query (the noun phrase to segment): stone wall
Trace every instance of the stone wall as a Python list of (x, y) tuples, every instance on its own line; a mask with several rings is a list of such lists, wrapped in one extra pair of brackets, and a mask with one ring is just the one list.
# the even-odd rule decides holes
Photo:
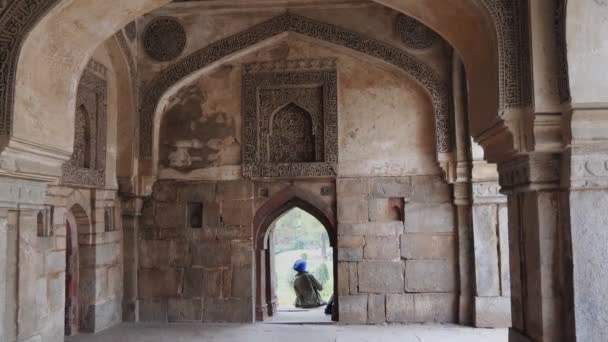
[[(167, 322), (251, 322), (253, 318), (253, 282), (252, 229), (254, 206), (253, 181), (193, 182), (162, 181), (156, 184), (151, 198), (144, 202), (142, 214), (142, 227), (139, 234), (139, 278), (138, 282), (139, 302), (139, 317), (141, 321)], [(195, 204), (202, 204), (202, 220), (200, 225), (190, 219)]]
[(346, 323), (388, 323), (457, 322), (457, 240), (455, 229), (454, 207), (451, 203), (451, 188), (438, 176), (414, 176), (409, 177), (355, 178), (341, 178), (337, 179), (338, 259), (338, 286), (340, 321)]

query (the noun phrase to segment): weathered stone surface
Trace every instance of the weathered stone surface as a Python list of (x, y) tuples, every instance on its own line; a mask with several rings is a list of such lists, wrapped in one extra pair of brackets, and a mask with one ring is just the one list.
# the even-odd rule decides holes
[(230, 226), (248, 226), (252, 225), (253, 219), (253, 200), (229, 200), (227, 201), (223, 201), (221, 205), (221, 216), (224, 224)]
[(474, 237), (475, 266), (476, 284), (476, 292), (477, 296), (492, 297), (500, 296), (500, 277), (498, 247), (497, 224), (497, 209), (496, 205), (474, 205), (472, 210)]
[(350, 294), (354, 295), (359, 293), (359, 288), (358, 284), (359, 280), (358, 273), (358, 263), (352, 262), (350, 263), (349, 264), (349, 288)]
[(105, 265), (114, 265), (120, 262), (120, 258), (122, 255), (121, 246), (117, 243), (111, 243), (109, 244), (96, 245), (92, 246), (88, 245), (79, 246), (79, 260), (81, 267), (91, 267)]
[(394, 221), (396, 222), (376, 222), (354, 223), (339, 223), (338, 230), (339, 239), (343, 236), (359, 236), (363, 235), (368, 236), (395, 236), (395, 238), (403, 232), (403, 222)]
[(173, 202), (177, 201), (178, 189), (177, 184), (173, 182), (156, 182), (153, 187), (153, 200), (161, 202)]
[(231, 298), (229, 299), (205, 299), (204, 308), (204, 313), (203, 317), (205, 322), (219, 322), (242, 323), (250, 323), (253, 319), (252, 299), (245, 299)]
[(203, 270), (203, 294), (205, 298), (220, 298), (222, 294), (222, 269), (217, 269), (215, 270)]
[(456, 266), (454, 260), (407, 260), (405, 269), (406, 287), (405, 285), (406, 292), (451, 292), (455, 290), (456, 286)]
[(203, 228), (216, 228), (220, 227), (220, 207), (219, 203), (215, 202), (203, 202)]
[(122, 307), (119, 301), (115, 300), (110, 300), (103, 303), (88, 305), (84, 315), (81, 314), (80, 328), (88, 332), (97, 332), (105, 329), (120, 322), (122, 315)]
[(352, 324), (363, 324), (367, 323), (367, 315), (368, 295), (351, 295), (349, 296), (341, 296), (339, 299), (339, 315), (341, 323)]
[(342, 196), (363, 195), (367, 195), (370, 191), (369, 178), (340, 178), (336, 180), (337, 194), (342, 197)]
[(231, 241), (231, 251), (230, 264), (234, 266), (245, 266), (252, 265), (253, 259), (253, 248), (252, 241), (248, 240), (243, 241)]
[(179, 201), (186, 203), (196, 202), (201, 203), (214, 201), (215, 199), (216, 184), (213, 182), (198, 182), (194, 183), (178, 183), (177, 187), (179, 190)]
[(372, 188), (371, 193), (374, 198), (385, 198), (394, 197), (409, 198), (412, 194), (412, 185), (410, 177), (386, 177), (384, 178), (374, 178), (372, 182)]
[(363, 248), (338, 248), (338, 261), (359, 261), (363, 260)]
[(386, 322), (386, 318), (385, 295), (379, 294), (369, 294), (368, 297), (368, 323), (382, 323)]
[(375, 259), (394, 260), (400, 258), (399, 239), (395, 237), (373, 237), (369, 236), (365, 237), (364, 258), (367, 259)]
[[(254, 281), (253, 274), (253, 270), (251, 266), (246, 266), (242, 267), (234, 267), (232, 270), (232, 274), (231, 278), (232, 282), (231, 291), (230, 297), (237, 298), (248, 299), (253, 297), (253, 287)], [(225, 292), (224, 297), (229, 296)]]
[(428, 233), (433, 232), (453, 232), (455, 225), (454, 207), (450, 204), (433, 204), (407, 203), (405, 205), (405, 214), (404, 219), (406, 232), (424, 232)]
[(339, 236), (338, 239), (337, 243), (339, 248), (360, 248), (364, 247), (365, 243), (365, 240), (363, 236), (356, 236), (342, 235), (344, 236)]
[(438, 234), (416, 233), (406, 233), (401, 236), (401, 256), (406, 259), (447, 259), (454, 260), (456, 257), (456, 244), (454, 236), (455, 235), (442, 233)]
[(217, 189), (217, 199), (222, 200), (244, 200), (253, 198), (254, 190), (254, 186), (253, 182), (246, 180), (239, 180), (235, 181), (226, 181), (218, 182)]
[(511, 327), (511, 301), (510, 297), (475, 297), (475, 326), (481, 328), (506, 328)]
[(168, 322), (168, 306), (167, 299), (145, 299), (139, 301), (139, 317), (141, 322)]
[(147, 269), (139, 268), (139, 280), (138, 284), (139, 290), (139, 297), (142, 299), (151, 299), (165, 297), (173, 297), (178, 295), (178, 290), (180, 289), (181, 281), (181, 271), (176, 269)]
[(170, 298), (168, 301), (168, 322), (202, 322), (203, 304), (202, 300), (198, 299), (186, 299)]
[(65, 308), (64, 304), (65, 302), (65, 274), (60, 274), (55, 275), (49, 278), (48, 281), (47, 292), (48, 290), (49, 307), (50, 311), (55, 311), (60, 310)]
[(404, 290), (404, 266), (402, 261), (363, 261), (358, 264), (359, 292), (364, 293), (383, 293), (387, 294), (392, 293), (402, 293)]
[(205, 241), (191, 243), (192, 259), (192, 266), (200, 266), (209, 268), (220, 267), (226, 267), (230, 265), (231, 251), (230, 241), (215, 241), (213, 242)]
[(337, 276), (338, 280), (337, 287), (338, 285), (338, 296), (344, 296), (350, 294), (349, 281), (349, 262), (338, 262)]
[(107, 270), (107, 283), (108, 281), (107, 290), (107, 296), (111, 298), (115, 297), (116, 298), (121, 297), (123, 293), (123, 285), (124, 287), (123, 278), (123, 268), (121, 264), (116, 266), (108, 267)]
[(54, 273), (65, 272), (66, 268), (66, 260), (65, 251), (52, 251), (45, 254), (45, 264), (46, 262), (45, 269), (46, 273)]
[(339, 222), (368, 222), (368, 201), (367, 196), (343, 196), (338, 198), (337, 205), (337, 216)]
[(203, 271), (202, 269), (190, 268), (186, 268), (184, 271), (184, 275), (182, 296), (185, 298), (201, 298), (203, 295), (204, 282)]
[(425, 203), (443, 203), (450, 202), (452, 196), (450, 187), (440, 176), (417, 176), (411, 178), (413, 191), (410, 199), (412, 202)]
[(157, 202), (155, 205), (155, 221), (156, 227), (161, 228), (169, 228), (184, 227), (186, 224), (186, 205), (182, 203), (161, 203)]
[(445, 323), (452, 323), (456, 322), (457, 314), (457, 296), (454, 294), (413, 294), (415, 313), (414, 323), (424, 323), (428, 322)]
[(233, 274), (233, 270), (231, 269), (223, 269), (222, 272), (222, 298), (228, 298), (232, 296)]
[(415, 321), (414, 296), (410, 294), (386, 294), (386, 316), (387, 322), (392, 323), (409, 323)]
[(369, 217), (370, 221), (388, 222), (393, 221), (402, 221), (404, 214), (404, 202), (403, 198), (391, 197), (393, 198), (373, 198), (369, 200)]
[(165, 267), (169, 265), (170, 249), (171, 241), (161, 240), (142, 240), (138, 242), (139, 250), (139, 261), (140, 267), (145, 268)]

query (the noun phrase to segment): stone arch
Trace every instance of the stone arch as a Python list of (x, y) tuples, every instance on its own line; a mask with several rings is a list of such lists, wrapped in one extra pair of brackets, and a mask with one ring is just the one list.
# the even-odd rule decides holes
[(154, 128), (154, 115), (163, 95), (174, 85), (193, 73), (240, 51), (254, 46), (285, 32), (291, 32), (337, 45), (379, 59), (404, 71), (422, 85), (430, 95), (434, 106), (436, 131), (437, 151), (441, 153), (451, 152), (452, 148), (450, 113), (450, 89), (448, 83), (442, 81), (440, 76), (429, 66), (423, 63), (406, 51), (368, 37), (362, 34), (300, 16), (288, 13), (271, 19), (246, 30), (212, 44), (189, 55), (164, 71), (152, 81), (143, 93), (140, 108), (140, 157), (150, 159), (153, 154)]
[[(255, 308), (256, 320), (262, 320), (269, 315), (273, 315), (272, 292), (270, 278), (270, 259), (271, 251), (269, 250), (268, 239), (273, 223), (285, 213), (294, 208), (300, 208), (317, 219), (325, 228), (329, 236), (330, 246), (334, 249), (333, 260), (334, 293), (337, 293), (338, 284), (337, 269), (337, 231), (336, 216), (331, 207), (313, 194), (296, 186), (291, 186), (273, 195), (264, 205), (258, 209), (254, 217), (254, 241), (256, 290), (255, 295)], [(337, 320), (336, 311), (332, 319)]]

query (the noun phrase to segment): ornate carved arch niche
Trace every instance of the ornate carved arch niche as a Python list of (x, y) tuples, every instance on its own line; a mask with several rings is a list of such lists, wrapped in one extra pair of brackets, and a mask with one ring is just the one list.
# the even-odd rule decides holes
[(267, 177), (300, 177), (335, 176), (338, 157), (337, 99), (337, 75), (334, 59), (316, 59), (314, 60), (297, 60), (270, 62), (245, 65), (243, 73), (243, 97), (242, 101), (244, 126), (243, 175), (250, 178)]
[(69, 185), (91, 186), (100, 187), (105, 185), (105, 171), (107, 124), (107, 84), (105, 79), (106, 67), (92, 60), (82, 75), (78, 88), (76, 103), (74, 143), (72, 158), (63, 165), (63, 174), (62, 183)]

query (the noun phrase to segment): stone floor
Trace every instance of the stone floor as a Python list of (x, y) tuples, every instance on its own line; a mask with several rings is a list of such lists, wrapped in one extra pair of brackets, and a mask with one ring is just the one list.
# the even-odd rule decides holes
[(125, 323), (94, 335), (81, 335), (74, 337), (66, 338), (66, 342), (244, 342), (279, 342), (283, 341), (296, 342), (445, 342), (507, 342), (507, 329), (496, 330), (478, 329), (447, 325), (422, 325), (356, 326), (320, 325), (268, 324), (231, 325), (211, 324), (131, 324)]
[(324, 314), (325, 306), (312, 309), (302, 309), (291, 307), (279, 307), (276, 314), (262, 323), (271, 324), (296, 324), (300, 323), (304, 324), (308, 323), (321, 324), (332, 324), (331, 317), (332, 316)]

